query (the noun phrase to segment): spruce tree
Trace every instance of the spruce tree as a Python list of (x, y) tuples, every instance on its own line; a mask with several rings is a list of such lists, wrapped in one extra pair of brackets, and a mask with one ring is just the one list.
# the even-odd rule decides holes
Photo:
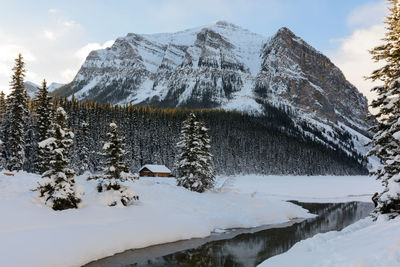
[(6, 166), (6, 161), (3, 153), (4, 151), (4, 145), (3, 141), (0, 140), (0, 170), (3, 170)]
[[(52, 107), (51, 96), (49, 96), (47, 89), (47, 84), (45, 80), (43, 80), (42, 86), (39, 90), (35, 99), (35, 106), (36, 128), (36, 139), (40, 142), (45, 140), (49, 138), (50, 134), (49, 130), (52, 122)], [(39, 147), (37, 153), (35, 164), (35, 171), (41, 174), (48, 170), (49, 162), (47, 161), (48, 157), (47, 158), (48, 151), (46, 151), (47, 147)]]
[(76, 139), (75, 154), (77, 158), (78, 162), (76, 165), (77, 165), (78, 174), (80, 175), (87, 171), (94, 171), (94, 166), (90, 166), (91, 164), (89, 157), (90, 152), (89, 147), (90, 146), (89, 141), (90, 134), (89, 129), (89, 124), (86, 122), (81, 122), (78, 129), (78, 134), (76, 135)]
[(109, 131), (107, 134), (107, 140), (103, 145), (103, 153), (101, 154), (104, 158), (104, 162), (101, 162), (103, 166), (103, 172), (102, 174), (89, 177), (88, 180), (98, 180), (97, 188), (99, 193), (104, 192), (111, 192), (110, 198), (106, 199), (108, 206), (113, 206), (117, 205), (119, 201), (125, 206), (130, 205), (133, 200), (138, 200), (138, 196), (134, 194), (130, 187), (122, 185), (121, 182), (132, 180), (138, 178), (138, 177), (131, 174), (129, 166), (126, 160), (126, 157), (128, 153), (125, 148), (124, 138), (120, 136), (118, 128), (115, 123), (109, 123)]
[(190, 113), (186, 120), (183, 123), (181, 133), (181, 137), (177, 145), (177, 147), (180, 152), (177, 158), (177, 182), (178, 186), (182, 186), (192, 191), (202, 192), (213, 187), (214, 181), (214, 173), (211, 164), (212, 156), (210, 152), (210, 143), (207, 132), (208, 130), (203, 123), (198, 122), (194, 113)]
[(26, 100), (26, 111), (25, 118), (26, 124), (24, 129), (25, 155), (25, 159), (23, 169), (28, 172), (34, 172), (35, 168), (35, 164), (37, 153), (37, 145), (35, 125), (36, 124), (34, 115), (32, 117), (33, 107), (33, 102), (28, 95), (26, 89), (24, 92), (24, 96)]
[(15, 65), (13, 69), (12, 81), (11, 82), (11, 92), (9, 96), (9, 105), (8, 105), (5, 119), (9, 121), (5, 131), (8, 131), (6, 139), (3, 139), (7, 163), (7, 169), (11, 171), (18, 171), (22, 169), (25, 158), (25, 151), (24, 132), (26, 123), (27, 105), (27, 100), (24, 95), (24, 85), (25, 69), (22, 55), (20, 53), (18, 57), (15, 61)]
[(370, 51), (375, 61), (384, 61), (384, 66), (374, 71), (368, 78), (374, 81), (379, 80), (383, 82), (383, 86), (377, 86), (371, 90), (377, 92), (378, 98), (372, 101), (371, 107), (376, 109), (377, 113), (373, 117), (377, 119), (377, 124), (370, 129), (374, 134), (372, 141), (368, 144), (372, 147), (367, 155), (373, 155), (379, 158), (383, 166), (381, 166), (371, 172), (371, 175), (376, 175), (382, 182), (384, 189), (377, 197), (377, 206), (372, 216), (376, 218), (381, 214), (388, 214), (390, 219), (400, 215), (400, 110), (400, 8), (400, 4), (395, 0), (389, 0), (390, 10), (390, 14), (386, 20), (386, 32), (383, 45), (376, 47)]
[(2, 90), (0, 93), (0, 122), (2, 121), (3, 117), (3, 116), (6, 112), (7, 106), (6, 98), (4, 93)]
[(67, 115), (63, 108), (59, 107), (56, 112), (54, 121), (51, 126), (50, 134), (49, 138), (39, 143), (39, 147), (43, 148), (47, 148), (49, 168), (42, 174), (42, 178), (37, 189), (39, 191), (40, 197), (44, 199), (46, 204), (55, 210), (63, 210), (71, 208), (78, 208), (78, 203), (80, 203), (83, 192), (76, 185), (74, 171), (68, 167), (69, 163), (69, 150), (73, 143), (74, 134), (66, 127), (67, 119)]
[(0, 131), (0, 169), (4, 169), (6, 166), (6, 153), (4, 144), (3, 140), (6, 140), (6, 134), (7, 126), (9, 122), (5, 120), (5, 115), (7, 107), (7, 103), (5, 95), (3, 91), (1, 91), (0, 94), (0, 126), (1, 124)]
[(202, 166), (202, 170), (203, 176), (202, 182), (205, 188), (206, 189), (210, 189), (214, 186), (215, 172), (213, 168), (213, 156), (211, 152), (211, 142), (210, 138), (208, 134), (209, 129), (205, 126), (204, 122), (199, 122), (198, 133), (200, 141), (200, 147), (201, 145), (200, 152), (200, 161)]

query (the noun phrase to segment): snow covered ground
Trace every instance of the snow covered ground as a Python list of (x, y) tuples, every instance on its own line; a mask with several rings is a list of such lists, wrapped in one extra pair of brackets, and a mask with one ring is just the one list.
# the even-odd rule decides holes
[(293, 246), (289, 251), (271, 258), (263, 262), (259, 267), (276, 266), (284, 267), (287, 266), (305, 266), (309, 267), (338, 266), (368, 266), (372, 267), (381, 266), (400, 266), (400, 218), (389, 221), (382, 220), (374, 223), (370, 218), (366, 218), (351, 225), (339, 232), (333, 231), (322, 234), (318, 234), (311, 238), (301, 241)]
[[(373, 267), (378, 266), (400, 266), (400, 217), (389, 221), (382, 217), (375, 222), (369, 217), (352, 224), (341, 231), (333, 231), (326, 233), (318, 234), (311, 238), (301, 241), (295, 245), (287, 252), (268, 259), (258, 266), (260, 267), (275, 266), (306, 266), (310, 267), (335, 266), (369, 266)], [(353, 186), (353, 194), (359, 195), (363, 189), (358, 187), (356, 183), (352, 184), (357, 180), (353, 179), (346, 181), (348, 186)], [(339, 192), (339, 184), (336, 186), (329, 181), (326, 185), (328, 187), (332, 186), (332, 191), (329, 196), (332, 196)], [(302, 196), (304, 192), (299, 192), (298, 195)], [(342, 193), (348, 194), (349, 190)], [(310, 179), (318, 179), (315, 176)], [(275, 186), (280, 187), (279, 182)], [(356, 189), (360, 192), (355, 193)], [(285, 179), (294, 179), (292, 177)], [(337, 177), (339, 179), (346, 177)], [(370, 186), (373, 186), (371, 182)]]
[(0, 266), (76, 266), (132, 248), (137, 248), (184, 239), (207, 236), (215, 229), (250, 227), (284, 222), (294, 218), (305, 218), (313, 216), (302, 208), (282, 200), (293, 199), (316, 202), (366, 200), (376, 191), (380, 190), (379, 183), (372, 178), (363, 176), (357, 177), (333, 177), (327, 176), (317, 177), (253, 176), (219, 177), (214, 191), (201, 194), (188, 191), (175, 185), (175, 180), (168, 178), (144, 178), (129, 184), (140, 197), (140, 201), (130, 207), (106, 207), (96, 191), (94, 181), (86, 182), (84, 175), (76, 180), (84, 187), (86, 192), (80, 209), (54, 212), (35, 198), (35, 192), (30, 191), (41, 177), (31, 174), (19, 173), (14, 176), (0, 175)]

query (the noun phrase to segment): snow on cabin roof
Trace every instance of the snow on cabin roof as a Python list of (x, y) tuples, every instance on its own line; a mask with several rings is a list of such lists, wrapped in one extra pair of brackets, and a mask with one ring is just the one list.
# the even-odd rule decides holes
[(161, 165), (145, 164), (139, 171), (139, 172), (146, 168), (152, 172), (155, 173), (171, 173), (171, 172), (165, 165)]

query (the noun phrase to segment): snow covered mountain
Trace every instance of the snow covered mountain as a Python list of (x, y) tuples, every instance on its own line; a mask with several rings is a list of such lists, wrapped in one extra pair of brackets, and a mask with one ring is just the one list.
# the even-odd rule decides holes
[[(31, 98), (34, 98), (38, 90), (38, 89), (42, 86), (29, 81), (27, 81), (23, 84), (25, 84), (25, 88), (28, 94)], [(65, 85), (65, 84), (58, 83), (52, 82), (48, 88), (47, 87), (48, 92), (52, 92), (61, 87)]]
[(265, 105), (271, 105), (285, 109), (292, 113), (299, 125), (305, 121), (312, 126), (302, 129), (314, 135), (314, 129), (329, 139), (337, 139), (335, 135), (342, 135), (350, 132), (353, 139), (358, 141), (359, 152), (363, 151), (362, 145), (370, 123), (365, 120), (368, 112), (366, 98), (351, 84), (347, 81), (341, 71), (325, 56), (313, 48), (286, 28), (281, 28), (273, 37), (265, 37), (224, 21), (220, 21), (210, 25), (173, 33), (149, 34), (130, 34), (116, 40), (112, 47), (91, 52), (72, 82), (54, 92), (59, 96), (69, 96), (73, 93), (78, 100), (86, 99), (116, 104), (151, 105), (162, 107), (207, 107), (243, 111), (255, 114), (265, 114)]
[(32, 82), (28, 81), (26, 81), (25, 83), (24, 81), (25, 89), (26, 90), (28, 95), (30, 96), (28, 97), (34, 98), (38, 89), (40, 86)]

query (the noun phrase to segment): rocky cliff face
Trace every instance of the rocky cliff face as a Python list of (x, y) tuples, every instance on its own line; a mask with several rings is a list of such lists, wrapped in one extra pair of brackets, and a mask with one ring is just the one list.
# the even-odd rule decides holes
[(217, 22), (208, 26), (175, 33), (159, 34), (129, 34), (125, 37), (117, 39), (111, 48), (91, 52), (72, 82), (56, 91), (58, 96), (69, 96), (74, 92), (76, 99), (87, 99), (116, 104), (153, 105), (161, 107), (215, 107), (258, 114), (263, 114), (265, 105), (275, 105), (293, 111), (298, 122), (307, 121), (329, 138), (336, 135), (328, 132), (354, 131), (353, 136), (355, 140), (365, 134), (369, 124), (365, 121), (368, 111), (366, 98), (352, 85), (347, 81), (342, 73), (329, 59), (309, 45), (286, 28), (282, 28), (272, 37), (264, 37), (226, 22)]
[(342, 72), (325, 56), (314, 49), (286, 28), (281, 28), (263, 48), (261, 54), (263, 59), (261, 70), (256, 78), (256, 89), (257, 97), (266, 101), (272, 101), (293, 107), (296, 111), (301, 110), (304, 114), (321, 122), (329, 122), (335, 125), (341, 122), (353, 128), (364, 129), (369, 126), (366, 118), (368, 110), (368, 104), (366, 98), (350, 83), (345, 78)]

